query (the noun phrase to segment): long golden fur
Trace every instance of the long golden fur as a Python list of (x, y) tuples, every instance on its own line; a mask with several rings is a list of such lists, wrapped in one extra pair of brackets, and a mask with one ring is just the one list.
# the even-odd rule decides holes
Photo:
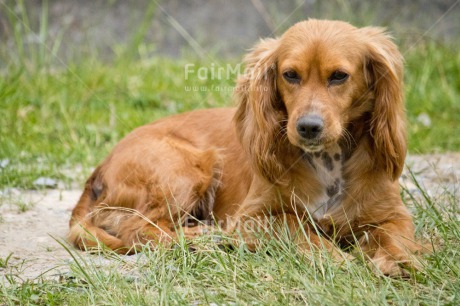
[[(270, 218), (287, 226), (300, 249), (307, 251), (314, 247), (324, 246), (336, 257), (344, 256), (335, 243), (357, 243), (374, 267), (389, 276), (403, 273), (402, 265), (413, 265), (411, 254), (419, 248), (414, 241), (414, 228), (411, 216), (400, 199), (398, 179), (404, 164), (406, 149), (403, 96), (403, 58), (382, 28), (367, 27), (358, 29), (344, 22), (321, 20), (309, 20), (295, 24), (280, 38), (262, 40), (245, 58), (247, 73), (239, 78), (235, 94), (237, 108), (200, 110), (165, 118), (136, 129), (122, 140), (88, 180), (82, 195), (71, 216), (69, 240), (80, 249), (95, 247), (100, 243), (120, 253), (130, 252), (138, 245), (158, 243), (176, 238), (176, 228), (181, 225), (186, 238), (200, 234), (200, 226), (188, 226), (195, 220), (207, 221), (212, 220), (226, 221), (220, 226), (229, 233), (240, 230), (251, 248), (257, 247), (257, 240), (248, 228), (240, 225), (246, 220)], [(294, 235), (302, 226), (304, 235)]]

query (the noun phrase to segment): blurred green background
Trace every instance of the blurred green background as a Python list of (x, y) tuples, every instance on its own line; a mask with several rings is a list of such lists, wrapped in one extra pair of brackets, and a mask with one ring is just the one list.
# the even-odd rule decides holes
[[(261, 37), (278, 36), (297, 21), (309, 18), (341, 19), (359, 26), (371, 25), (387, 27), (393, 34), (406, 60), (405, 85), (408, 120), (410, 154), (452, 151), (460, 150), (459, 124), (460, 114), (460, 6), (457, 1), (260, 1), (204, 1), (67, 1), (0, 1), (0, 186), (30, 188), (38, 177), (52, 177), (69, 187), (75, 182), (79, 184), (94, 166), (103, 159), (117, 141), (135, 127), (170, 114), (200, 108), (232, 105), (231, 89), (236, 76), (203, 79), (194, 74), (185, 79), (184, 68), (188, 63), (199, 67), (233, 67), (239, 63), (243, 54)], [(186, 90), (194, 87), (199, 85), (199, 90)]]

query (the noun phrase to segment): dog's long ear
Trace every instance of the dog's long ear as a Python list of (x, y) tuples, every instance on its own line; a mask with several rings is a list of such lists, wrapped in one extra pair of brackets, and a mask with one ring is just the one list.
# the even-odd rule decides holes
[(375, 100), (370, 129), (373, 140), (374, 155), (378, 164), (384, 169), (393, 180), (397, 179), (400, 175), (403, 169), (406, 151), (405, 112), (404, 108), (403, 85), (403, 58), (396, 46), (382, 28), (367, 27), (360, 29), (363, 35), (367, 49), (365, 73), (369, 88), (373, 91)]
[(282, 178), (285, 168), (281, 160), (280, 147), (283, 136), (281, 132), (281, 123), (284, 113), (281, 109), (280, 102), (276, 86), (276, 72), (278, 39), (267, 39), (259, 42), (251, 52), (243, 59), (246, 65), (245, 74), (238, 79), (235, 94), (237, 105), (237, 111), (234, 118), (237, 134), (241, 143), (257, 172), (270, 182), (274, 184), (282, 184)]

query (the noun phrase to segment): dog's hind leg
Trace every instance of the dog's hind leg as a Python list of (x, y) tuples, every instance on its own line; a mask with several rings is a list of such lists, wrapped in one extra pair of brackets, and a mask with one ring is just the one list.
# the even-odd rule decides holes
[[(84, 193), (73, 214), (70, 239), (78, 248), (97, 247), (99, 242), (114, 250), (118, 249), (122, 252), (142, 244), (152, 245), (177, 240), (177, 229), (182, 230), (183, 226), (195, 226), (203, 221), (211, 221), (215, 196), (220, 180), (220, 169), (218, 155), (215, 149), (202, 150), (183, 140), (170, 137), (155, 142), (153, 147), (149, 144), (131, 146), (128, 151), (121, 151), (114, 155), (98, 168), (88, 182)], [(198, 231), (191, 229), (183, 231), (185, 238), (193, 237)]]

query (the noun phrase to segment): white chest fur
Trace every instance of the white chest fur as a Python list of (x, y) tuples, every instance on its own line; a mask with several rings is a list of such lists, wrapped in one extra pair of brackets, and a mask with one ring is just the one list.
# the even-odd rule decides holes
[(308, 161), (315, 172), (316, 172), (318, 180), (322, 189), (321, 191), (321, 195), (315, 202), (308, 205), (308, 210), (314, 219), (318, 220), (324, 217), (328, 210), (335, 206), (340, 204), (343, 192), (343, 186), (344, 182), (342, 174), (342, 161), (343, 159), (341, 147), (337, 144), (320, 152), (310, 153), (306, 153)]

